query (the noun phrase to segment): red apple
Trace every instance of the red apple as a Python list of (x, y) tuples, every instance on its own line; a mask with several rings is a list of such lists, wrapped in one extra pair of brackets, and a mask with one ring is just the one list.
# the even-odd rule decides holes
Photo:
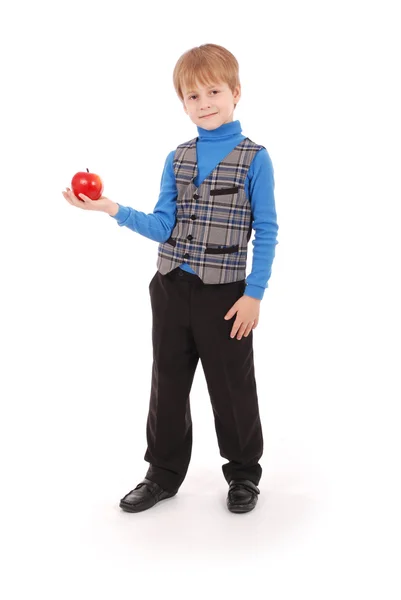
[(87, 168), (87, 172), (77, 172), (73, 177), (71, 183), (72, 190), (75, 196), (79, 198), (80, 193), (84, 194), (92, 200), (98, 200), (102, 195), (104, 187), (101, 178), (96, 174), (88, 172), (90, 171)]

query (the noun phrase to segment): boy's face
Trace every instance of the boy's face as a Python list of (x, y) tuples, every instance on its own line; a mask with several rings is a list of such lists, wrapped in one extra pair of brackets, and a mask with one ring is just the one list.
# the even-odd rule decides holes
[(234, 106), (238, 103), (240, 96), (240, 86), (235, 87), (233, 94), (227, 83), (217, 82), (213, 85), (201, 86), (198, 81), (195, 88), (191, 90), (184, 88), (183, 92), (184, 98), (183, 104), (185, 112), (196, 125), (209, 130), (215, 129), (223, 124), (233, 121)]

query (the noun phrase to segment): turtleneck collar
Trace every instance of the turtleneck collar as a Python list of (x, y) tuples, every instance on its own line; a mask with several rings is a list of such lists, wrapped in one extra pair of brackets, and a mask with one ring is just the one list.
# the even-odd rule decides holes
[(241, 125), (239, 119), (231, 122), (226, 123), (212, 130), (208, 130), (201, 127), (197, 126), (199, 140), (210, 140), (221, 139), (225, 137), (229, 137), (236, 134), (240, 134), (242, 130)]

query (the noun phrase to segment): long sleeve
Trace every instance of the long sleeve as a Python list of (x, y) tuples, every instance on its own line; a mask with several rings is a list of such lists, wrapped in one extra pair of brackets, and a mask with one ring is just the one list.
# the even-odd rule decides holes
[(177, 190), (172, 163), (174, 157), (175, 151), (171, 151), (166, 159), (161, 180), (159, 198), (152, 213), (147, 214), (129, 207), (125, 206), (119, 204), (119, 209), (115, 216), (110, 215), (110, 217), (115, 219), (119, 226), (124, 226), (146, 237), (158, 242), (165, 242), (170, 236), (176, 221), (176, 208)]
[(266, 149), (261, 149), (256, 155), (251, 164), (248, 172), (249, 188), (249, 195), (252, 211), (253, 221), (252, 226), (255, 231), (255, 235), (252, 241), (253, 249), (252, 267), (251, 272), (246, 279), (246, 288), (244, 294), (255, 298), (262, 299), (269, 279), (271, 275), (272, 264), (275, 256), (275, 248), (278, 243), (277, 238), (278, 228), (274, 192), (275, 185), (274, 178), (274, 171), (271, 159)]
[[(250, 165), (245, 183), (245, 190), (251, 205), (252, 215), (252, 226), (254, 230), (252, 267), (251, 272), (247, 278), (244, 294), (262, 300), (271, 272), (277, 241), (278, 228), (274, 195), (274, 174), (272, 162), (266, 149), (262, 148), (256, 154)], [(175, 150), (167, 156), (162, 174), (159, 198), (152, 213), (148, 214), (120, 204), (117, 214), (110, 217), (115, 219), (119, 226), (124, 226), (159, 243), (163, 243), (170, 237), (176, 223), (178, 194), (173, 165)], [(219, 137), (216, 130), (208, 131), (198, 128), (199, 138), (197, 144), (198, 174), (194, 185), (200, 186), (203, 180), (232, 149), (245, 138), (241, 133), (240, 123), (236, 122), (221, 126), (225, 128), (225, 134)], [(180, 268), (192, 273), (196, 273), (184, 260)], [(232, 133), (228, 133), (229, 127)]]

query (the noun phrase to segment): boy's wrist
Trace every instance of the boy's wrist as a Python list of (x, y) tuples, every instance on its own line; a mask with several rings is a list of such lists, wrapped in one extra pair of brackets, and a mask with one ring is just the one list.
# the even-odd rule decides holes
[(111, 216), (115, 216), (117, 213), (119, 209), (119, 205), (116, 203), (110, 200), (110, 202), (105, 210), (105, 212)]

